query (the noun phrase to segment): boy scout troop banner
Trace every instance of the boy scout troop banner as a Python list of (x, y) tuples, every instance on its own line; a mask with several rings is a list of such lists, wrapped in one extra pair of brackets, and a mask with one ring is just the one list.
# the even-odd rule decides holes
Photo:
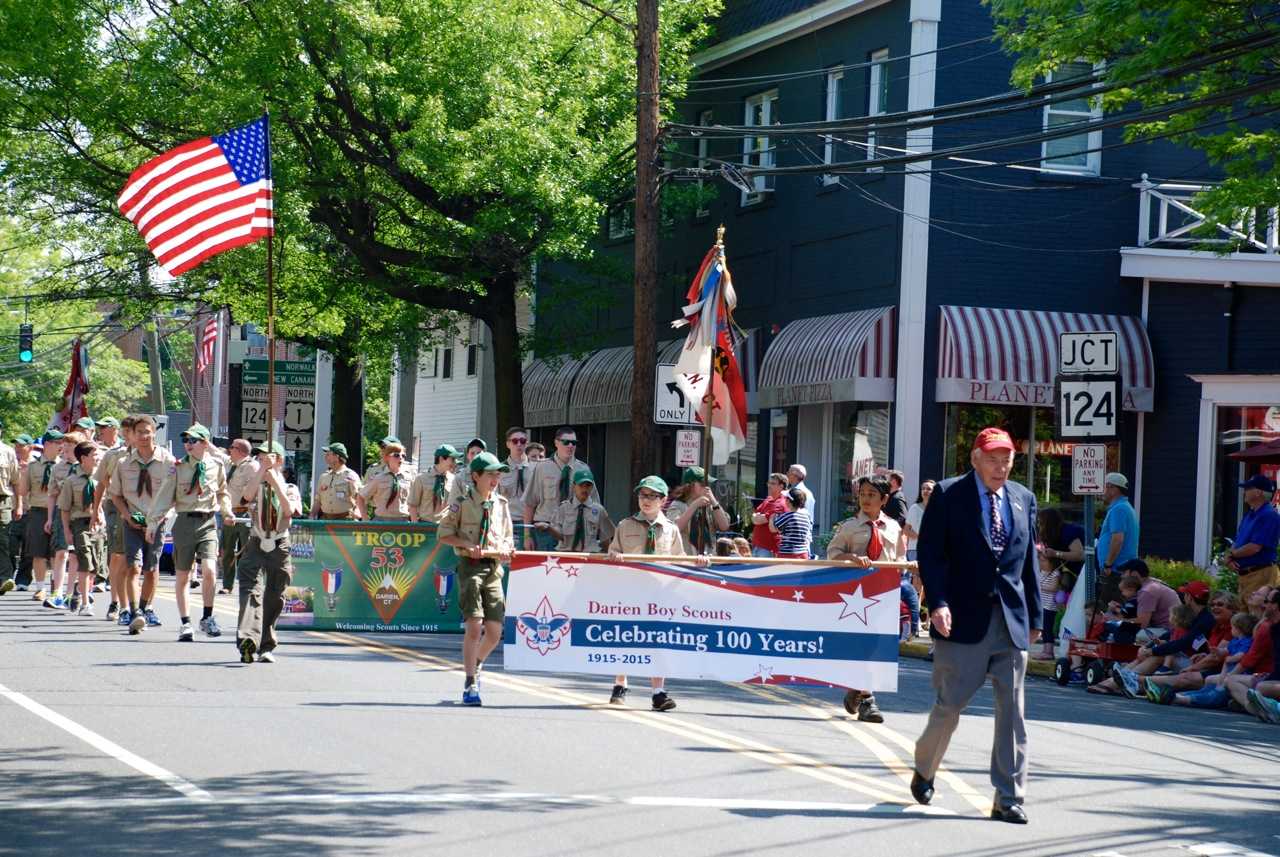
[(453, 588), (457, 558), (453, 549), (436, 543), (436, 525), (431, 523), (294, 520), (290, 532), (293, 578), (285, 593), (286, 604), (277, 626), (329, 630), (407, 632), (460, 632), (462, 622)]
[(899, 617), (899, 571), (841, 567), (802, 567), (752, 562), (701, 568), (652, 562), (609, 563), (601, 561), (516, 556), (509, 577), (504, 639), (504, 669), (720, 680), (764, 684), (817, 684), (878, 691), (896, 691)]

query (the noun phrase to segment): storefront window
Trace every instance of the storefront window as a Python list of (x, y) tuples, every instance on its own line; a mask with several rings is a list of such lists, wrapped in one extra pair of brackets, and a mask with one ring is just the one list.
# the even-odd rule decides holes
[(856, 480), (864, 476), (870, 476), (887, 468), (891, 428), (889, 404), (885, 403), (865, 403), (844, 402), (834, 404), (832, 463), (835, 490), (828, 492), (830, 506), (828, 520), (835, 523), (856, 514)]
[(750, 512), (757, 501), (753, 497), (756, 487), (758, 422), (753, 419), (748, 421), (745, 446), (731, 455), (726, 465), (713, 467), (712, 471), (717, 481), (714, 485), (716, 496), (731, 516), (731, 528), (740, 530), (743, 520), (749, 521)]
[[(1033, 490), (1040, 508), (1057, 507), (1068, 521), (1080, 523), (1083, 517), (1083, 498), (1072, 494), (1071, 477), (1072, 443), (1054, 440), (1054, 413), (1052, 409), (1008, 406), (952, 404), (947, 407), (947, 443), (944, 466), (944, 478), (963, 474), (970, 469), (969, 459), (974, 437), (986, 426), (998, 426), (1009, 432), (1017, 447), (1012, 478)], [(1108, 443), (1107, 467), (1110, 472), (1120, 470), (1120, 443)], [(1095, 503), (1095, 531), (1105, 510), (1102, 502)], [(928, 474), (922, 474), (921, 478), (933, 478)]]
[(1215, 543), (1221, 538), (1234, 538), (1243, 512), (1243, 492), (1238, 483), (1259, 472), (1275, 480), (1280, 477), (1280, 464), (1268, 463), (1257, 464), (1233, 459), (1230, 455), (1280, 437), (1280, 406), (1216, 407), (1215, 447), (1212, 486), (1212, 536)]

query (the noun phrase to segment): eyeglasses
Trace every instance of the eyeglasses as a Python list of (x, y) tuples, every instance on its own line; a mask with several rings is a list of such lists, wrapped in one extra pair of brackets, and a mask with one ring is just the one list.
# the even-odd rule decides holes
[(187, 446), (194, 445), (201, 442), (199, 439), (188, 437), (182, 437), (182, 443)]
[(654, 501), (663, 499), (663, 495), (652, 492), (643, 491), (638, 493), (639, 500), (644, 501)]
[(513, 443), (517, 445), (524, 445), (528, 443), (528, 439), (523, 437), (513, 437), (508, 439), (508, 443)]
[(576, 439), (559, 438), (556, 442), (563, 445), (570, 446), (576, 446), (578, 442)]

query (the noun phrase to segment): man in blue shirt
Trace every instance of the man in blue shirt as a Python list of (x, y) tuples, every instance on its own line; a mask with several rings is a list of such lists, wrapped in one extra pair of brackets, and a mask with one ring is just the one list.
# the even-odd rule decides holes
[(1269, 478), (1259, 473), (1239, 485), (1244, 491), (1244, 498), (1247, 509), (1239, 525), (1232, 549), (1227, 553), (1227, 564), (1238, 573), (1240, 598), (1244, 601), (1254, 591), (1264, 586), (1275, 587), (1280, 580), (1280, 570), (1276, 565), (1277, 544), (1280, 540), (1280, 514), (1271, 503), (1277, 485)]
[(1119, 575), (1116, 571), (1116, 567), (1138, 557), (1139, 530), (1138, 519), (1128, 497), (1129, 485), (1127, 477), (1117, 472), (1110, 472), (1104, 477), (1104, 497), (1108, 504), (1108, 509), (1097, 537), (1096, 546), (1096, 559), (1099, 570), (1098, 591), (1099, 603), (1105, 604), (1118, 597)]

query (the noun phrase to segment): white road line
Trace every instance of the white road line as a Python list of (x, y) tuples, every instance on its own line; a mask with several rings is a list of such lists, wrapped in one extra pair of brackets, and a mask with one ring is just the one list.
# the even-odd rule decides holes
[[(253, 794), (220, 793), (216, 802), (221, 806), (280, 805), (346, 807), (374, 805), (460, 805), (477, 808), (492, 806), (508, 809), (513, 805), (579, 807), (626, 806), (778, 812), (823, 812), (853, 815), (921, 815), (954, 817), (957, 813), (943, 808), (894, 804), (795, 801), (745, 798), (713, 798), (670, 796), (618, 796), (583, 794), (562, 795), (518, 792), (441, 793), (392, 792), (388, 793)], [(101, 800), (94, 798), (39, 799), (41, 810), (101, 810)], [(174, 805), (187, 805), (192, 798), (129, 798), (112, 799), (111, 807)]]
[(8, 699), (102, 752), (146, 775), (158, 780), (183, 795), (188, 801), (211, 802), (215, 800), (211, 794), (179, 776), (140, 757), (106, 738), (24, 695), (0, 684), (0, 696)]
[(1194, 853), (1202, 857), (1273, 857), (1270, 855), (1255, 851), (1246, 846), (1236, 845), (1232, 843), (1219, 841), (1208, 843), (1188, 843), (1181, 846)]

